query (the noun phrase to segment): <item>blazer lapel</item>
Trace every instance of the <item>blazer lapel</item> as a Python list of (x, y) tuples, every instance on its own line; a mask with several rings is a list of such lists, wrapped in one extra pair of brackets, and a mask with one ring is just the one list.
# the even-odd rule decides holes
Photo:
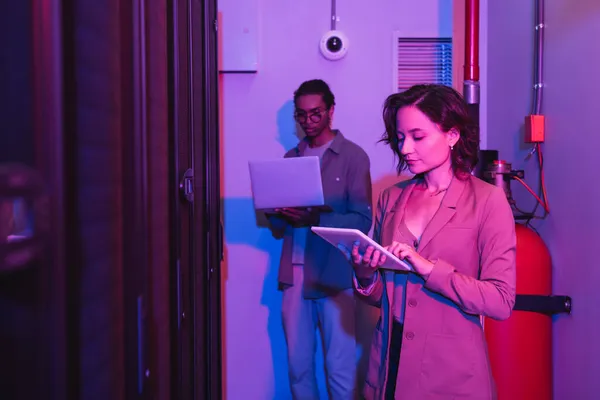
[(399, 230), (398, 229), (399, 225), (402, 220), (405, 210), (407, 202), (414, 188), (416, 181), (413, 181), (402, 190), (395, 203), (389, 205), (389, 211), (385, 213), (388, 215), (384, 222), (383, 232), (386, 234), (382, 238), (382, 245), (389, 245), (393, 241), (397, 239)]
[(438, 210), (424, 230), (418, 249), (419, 253), (424, 249), (441, 229), (448, 223), (455, 213), (457, 204), (464, 190), (466, 184), (464, 180), (460, 180), (456, 176), (452, 181), (442, 201)]

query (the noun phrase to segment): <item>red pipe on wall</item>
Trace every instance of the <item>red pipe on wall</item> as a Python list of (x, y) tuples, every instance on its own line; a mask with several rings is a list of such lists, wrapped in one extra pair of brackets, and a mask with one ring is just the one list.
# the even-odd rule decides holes
[(480, 97), (479, 74), (479, 0), (465, 0), (465, 47), (464, 52), (465, 56), (464, 67), (463, 96), (469, 107), (470, 114), (475, 124), (479, 125), (479, 109)]
[(464, 73), (464, 81), (479, 81), (479, 0), (466, 0), (465, 11), (465, 50)]

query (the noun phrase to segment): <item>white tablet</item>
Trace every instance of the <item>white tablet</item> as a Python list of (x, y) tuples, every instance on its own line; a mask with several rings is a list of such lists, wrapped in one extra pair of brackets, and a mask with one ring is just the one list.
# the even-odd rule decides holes
[(379, 268), (402, 271), (412, 271), (413, 269), (409, 263), (401, 260), (386, 250), (384, 248), (362, 232), (356, 229), (320, 227), (311, 227), (312, 231), (337, 248), (341, 244), (351, 251), (352, 248), (355, 242), (360, 242), (359, 249), (363, 251), (369, 246), (372, 246), (386, 256), (386, 262)]

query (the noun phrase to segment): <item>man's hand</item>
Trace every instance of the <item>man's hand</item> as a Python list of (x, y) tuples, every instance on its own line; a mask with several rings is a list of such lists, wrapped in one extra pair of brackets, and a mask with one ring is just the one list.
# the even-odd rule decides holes
[(312, 208), (283, 208), (275, 210), (279, 213), (293, 226), (296, 227), (304, 227), (317, 226), (320, 221), (320, 213), (318, 209)]

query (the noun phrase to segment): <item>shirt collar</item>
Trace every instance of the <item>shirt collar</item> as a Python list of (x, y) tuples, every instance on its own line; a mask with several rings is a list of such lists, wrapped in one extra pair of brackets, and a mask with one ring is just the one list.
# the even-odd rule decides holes
[[(338, 130), (333, 130), (335, 135), (329, 147), (334, 153), (339, 154), (341, 151), (342, 146), (344, 141), (346, 140), (342, 133)], [(303, 154), (308, 144), (307, 138), (303, 138), (300, 142), (297, 147), (297, 151), (299, 154)]]

